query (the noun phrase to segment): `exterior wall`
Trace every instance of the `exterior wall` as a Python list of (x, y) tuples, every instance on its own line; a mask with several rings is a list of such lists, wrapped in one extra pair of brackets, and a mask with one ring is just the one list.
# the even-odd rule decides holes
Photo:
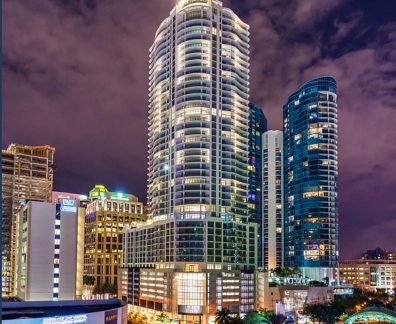
[(283, 231), (283, 145), (283, 133), (280, 131), (268, 131), (263, 136), (263, 222), (262, 226), (264, 239), (262, 247), (263, 255), (263, 269), (268, 270), (283, 267), (283, 260), (284, 256), (283, 249), (284, 242)]
[[(133, 308), (151, 312), (165, 312), (173, 319), (180, 319), (180, 323), (187, 324), (189, 319), (208, 323), (209, 319), (213, 319), (217, 310), (223, 307), (229, 308), (232, 313), (246, 313), (254, 309), (255, 303), (255, 273), (251, 271), (232, 271), (226, 272), (213, 270), (204, 272), (199, 271), (178, 271), (171, 269), (129, 268), (123, 270), (124, 283), (119, 298), (126, 300)], [(195, 270), (192, 264), (190, 270)]]
[(77, 207), (75, 212), (69, 211), (65, 212), (61, 211), (63, 206), (51, 203), (29, 202), (18, 214), (17, 240), (16, 277), (15, 284), (17, 296), (26, 301), (71, 300), (76, 299), (76, 287), (82, 284), (82, 276), (78, 272), (78, 252), (82, 247), (83, 242), (78, 239), (78, 233), (83, 231), (83, 223), (78, 220)]
[[(207, 262), (205, 251), (207, 244), (203, 233), (206, 218), (210, 217), (227, 219), (228, 223), (247, 223), (249, 215), (247, 211), (248, 155), (248, 123), (249, 27), (228, 9), (222, 7), (218, 1), (179, 1), (169, 17), (162, 23), (157, 31), (150, 53), (149, 92), (149, 140), (148, 191), (149, 205), (155, 221), (175, 219), (175, 262)], [(202, 228), (201, 232), (194, 233), (194, 227)]]
[[(224, 8), (218, 0), (180, 0), (158, 29), (150, 51), (149, 88), (148, 203), (153, 220), (149, 224), (129, 228), (124, 235), (124, 266), (132, 270), (134, 280), (139, 281), (138, 293), (127, 291), (135, 306), (154, 311), (164, 310), (181, 319), (183, 323), (194, 321), (207, 323), (221, 305), (227, 305), (234, 310), (244, 310), (254, 307), (254, 280), (254, 270), (257, 265), (257, 225), (248, 213), (249, 169), (249, 26), (242, 22), (231, 10)], [(153, 280), (166, 286), (167, 290), (156, 288), (148, 283)], [(251, 285), (246, 292), (240, 285)], [(130, 284), (127, 289), (136, 288), (135, 284)]]
[(249, 105), (249, 173), (248, 200), (248, 204), (250, 219), (258, 224), (258, 232), (259, 236), (258, 245), (258, 266), (262, 268), (263, 260), (262, 250), (263, 242), (262, 230), (263, 216), (263, 183), (262, 156), (263, 144), (262, 139), (263, 133), (267, 131), (267, 120), (261, 108), (251, 102)]
[(2, 297), (14, 296), (15, 292), (13, 285), (14, 284), (16, 240), (16, 215), (23, 206), (25, 200), (30, 200), (50, 202), (53, 184), (53, 165), (55, 148), (48, 146), (29, 146), (16, 144), (12, 144), (6, 150), (2, 150), (2, 178), (3, 182), (2, 189), (2, 218), (3, 223), (2, 232), (2, 263), (4, 271), (2, 274)]
[(352, 260), (348, 261), (340, 262), (339, 276), (340, 282), (352, 284), (356, 288), (370, 290), (374, 291), (378, 289), (384, 289), (389, 292), (396, 291), (396, 261), (392, 260)]
[[(294, 267), (307, 268), (307, 272), (317, 276), (322, 274), (317, 271), (312, 268), (324, 268), (331, 269), (325, 273), (332, 273), (331, 268), (336, 268), (338, 264), (338, 198), (337, 179), (338, 175), (337, 138), (338, 131), (336, 81), (329, 77), (323, 77), (311, 81), (305, 84), (296, 92), (290, 96), (288, 101), (284, 106), (284, 180), (285, 265)], [(320, 280), (324, 278), (312, 278)]]
[(77, 213), (78, 211), (77, 224), (77, 236), (76, 259), (76, 299), (78, 300), (82, 299), (83, 291), (83, 279), (84, 267), (83, 269), (84, 263), (84, 253), (85, 221), (85, 208), (79, 207)]
[(30, 202), (19, 214), (20, 227), (18, 235), (19, 252), (17, 264), (18, 275), (15, 286), (17, 287), (17, 296), (23, 300), (28, 301), (44, 301), (53, 299), (54, 250), (54, 234), (55, 226), (56, 204), (51, 204), (34, 202)]
[[(136, 227), (127, 227), (123, 234), (123, 257), (124, 267), (150, 267), (159, 266), (163, 268), (182, 270), (187, 265), (191, 264), (198, 265), (202, 270), (225, 269), (238, 269), (253, 270), (256, 268), (257, 252), (257, 227), (255, 223), (239, 224), (228, 223), (216, 218), (208, 218), (204, 224), (206, 232), (203, 232), (203, 227), (198, 227), (199, 223), (191, 229), (197, 232), (202, 231), (207, 243), (207, 248), (208, 262), (176, 262), (172, 255), (175, 248), (175, 242), (173, 228), (173, 221), (156, 222), (150, 225), (140, 225)], [(244, 253), (242, 253), (230, 256), (230, 251), (232, 246), (236, 247)], [(184, 227), (179, 230), (188, 231), (189, 227)], [(228, 235), (228, 231), (232, 231), (233, 236)]]
[(11, 246), (12, 242), (13, 206), (13, 183), (14, 161), (14, 155), (4, 150), (2, 152), (2, 234), (1, 232), (2, 238), (2, 296), (9, 296), (12, 288), (11, 265)]
[(130, 195), (122, 194), (118, 197), (118, 193), (108, 193), (94, 197), (90, 196), (91, 202), (87, 205), (85, 217), (85, 237), (84, 260), (84, 274), (95, 278), (95, 285), (108, 284), (117, 284), (117, 276), (118, 268), (122, 265), (121, 261), (122, 255), (122, 234), (125, 226), (146, 221), (147, 216), (144, 212), (143, 204), (136, 201), (136, 197)]

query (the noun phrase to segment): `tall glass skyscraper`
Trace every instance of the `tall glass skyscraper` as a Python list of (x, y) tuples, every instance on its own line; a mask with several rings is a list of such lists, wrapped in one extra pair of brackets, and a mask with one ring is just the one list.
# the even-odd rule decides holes
[(337, 96), (336, 81), (330, 77), (322, 77), (308, 82), (290, 96), (288, 101), (284, 106), (284, 192), (285, 262), (286, 266), (301, 268), (307, 277), (320, 280), (326, 277), (332, 278), (332, 269), (338, 266), (338, 190), (337, 185), (338, 169), (337, 146), (338, 127), (337, 112)]
[[(185, 323), (198, 322), (207, 323), (220, 307), (228, 307), (232, 313), (244, 313), (254, 308), (254, 271), (257, 260), (257, 225), (249, 219), (247, 204), (248, 191), (249, 89), (249, 26), (243, 22), (229, 9), (223, 7), (220, 1), (210, 0), (180, 0), (167, 18), (161, 23), (150, 51), (149, 94), (148, 201), (153, 220), (153, 224), (130, 229), (124, 236), (125, 247), (124, 266), (130, 269), (127, 274), (133, 276), (133, 282), (139, 282), (127, 300), (134, 305), (155, 311), (163, 311)], [(150, 281), (156, 282), (160, 285), (150, 286)]]

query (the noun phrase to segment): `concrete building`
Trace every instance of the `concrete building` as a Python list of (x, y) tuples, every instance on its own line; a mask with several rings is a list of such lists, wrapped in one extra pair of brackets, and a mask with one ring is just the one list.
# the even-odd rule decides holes
[(147, 216), (144, 212), (144, 208), (143, 203), (139, 202), (137, 197), (129, 194), (110, 192), (102, 185), (97, 185), (91, 190), (88, 199), (91, 201), (86, 205), (85, 220), (85, 238), (84, 261), (84, 275), (93, 278), (96, 286), (105, 284), (112, 285), (117, 285), (117, 279), (118, 269), (121, 265), (122, 249), (122, 235), (124, 227), (141, 222), (146, 221)]
[(339, 279), (341, 283), (347, 283), (352, 284), (355, 288), (373, 291), (379, 289), (384, 290), (390, 293), (396, 293), (396, 260), (391, 260), (360, 259), (354, 260), (344, 261), (340, 263), (339, 274)]
[(16, 296), (26, 301), (72, 300), (81, 298), (82, 293), (83, 273), (84, 219), (84, 208), (78, 207), (78, 201), (71, 199), (62, 199), (60, 204), (30, 201), (17, 213), (16, 263), (15, 270), (16, 274), (15, 283)]
[(263, 233), (262, 235), (264, 239), (261, 247), (263, 256), (263, 269), (268, 270), (283, 267), (284, 252), (283, 247), (284, 243), (283, 230), (283, 133), (280, 131), (269, 131), (263, 134), (262, 170), (263, 178), (263, 222), (262, 227)]
[(12, 144), (6, 150), (2, 150), (2, 297), (9, 297), (14, 295), (14, 279), (16, 224), (16, 215), (22, 207), (26, 200), (50, 202), (53, 185), (53, 172), (54, 156), (55, 148), (48, 146), (31, 146), (16, 144)]
[(306, 83), (290, 96), (283, 109), (284, 125), (284, 210), (285, 266), (301, 268), (304, 275), (312, 279), (322, 280), (333, 277), (333, 269), (338, 267), (339, 248), (338, 243), (338, 134), (337, 99), (336, 80), (330, 77), (320, 77)]

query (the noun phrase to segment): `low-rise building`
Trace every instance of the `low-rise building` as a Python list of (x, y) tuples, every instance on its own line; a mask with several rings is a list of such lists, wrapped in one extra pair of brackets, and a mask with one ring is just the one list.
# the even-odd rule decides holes
[(84, 220), (84, 208), (79, 207), (77, 199), (62, 199), (59, 204), (42, 202), (30, 201), (25, 205), (17, 215), (16, 241), (15, 292), (17, 297), (25, 301), (71, 300), (80, 299), (82, 294), (83, 274)]
[(383, 289), (390, 293), (396, 290), (396, 260), (381, 260), (359, 259), (355, 260), (344, 261), (340, 263), (339, 278), (341, 283), (348, 283), (354, 285), (355, 288), (375, 291), (378, 289)]

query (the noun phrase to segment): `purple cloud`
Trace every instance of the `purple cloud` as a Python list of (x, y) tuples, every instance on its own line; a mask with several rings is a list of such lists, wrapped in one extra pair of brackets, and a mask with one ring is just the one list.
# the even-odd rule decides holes
[[(124, 189), (145, 198), (146, 184), (148, 51), (160, 22), (166, 17), (174, 4), (175, 0), (117, 1), (5, 0), (3, 8), (4, 29), (3, 52), (3, 147), (12, 142), (31, 144), (51, 144), (57, 147), (55, 184), (57, 190), (86, 192), (97, 182), (104, 183), (112, 189)], [(393, 197), (396, 190), (396, 173), (394, 163), (396, 156), (396, 20), (373, 24), (364, 8), (349, 6), (352, 1), (316, 0), (243, 0), (223, 2), (239, 13), (251, 26), (251, 99), (263, 107), (273, 129), (282, 128), (282, 106), (288, 96), (304, 82), (319, 75), (328, 74), (337, 77), (339, 90), (340, 164), (340, 206), (341, 252), (344, 257), (352, 257), (363, 249), (378, 246), (396, 249), (395, 222), (396, 208)]]

